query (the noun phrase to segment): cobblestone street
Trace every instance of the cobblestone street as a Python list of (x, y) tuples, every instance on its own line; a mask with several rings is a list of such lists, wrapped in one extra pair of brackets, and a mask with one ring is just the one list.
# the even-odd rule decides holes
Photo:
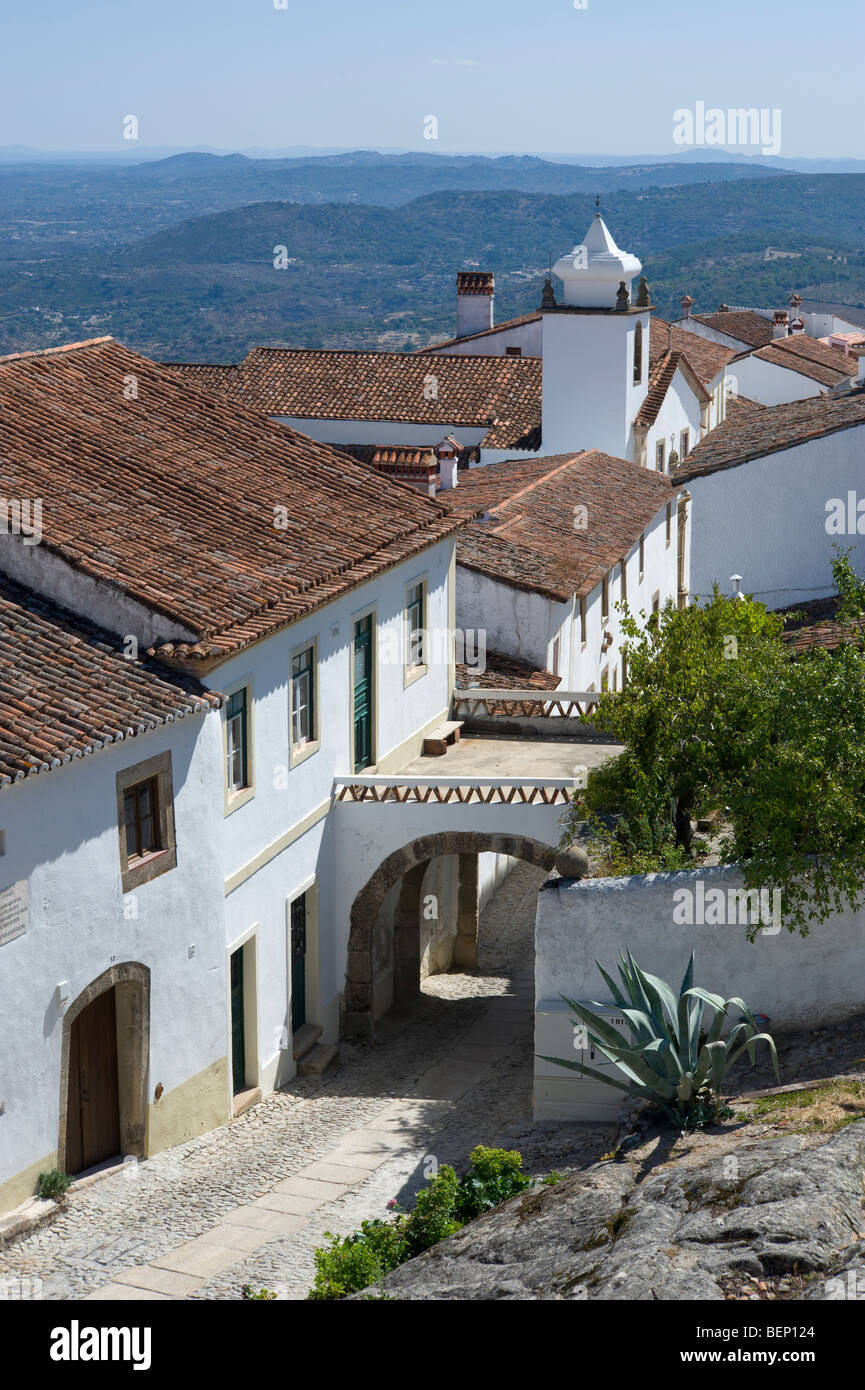
[(42, 1279), (42, 1298), (241, 1298), (244, 1284), (277, 1288), (282, 1297), (304, 1298), (313, 1280), (313, 1252), (327, 1229), (346, 1235), (364, 1218), (383, 1216), (390, 1197), (404, 1203), (424, 1181), (428, 1158), (463, 1166), (476, 1143), (518, 1146), (531, 1173), (592, 1162), (609, 1146), (612, 1130), (587, 1126), (535, 1131), (530, 1123), (533, 991), (533, 941), (536, 895), (544, 874), (521, 863), (503, 883), (480, 919), (478, 971), (434, 976), (425, 982), (419, 1008), (409, 1017), (382, 1019), (375, 1042), (341, 1045), (341, 1068), (328, 1082), (297, 1080), (285, 1091), (271, 1095), (232, 1124), (71, 1193), (65, 1210), (49, 1225), (0, 1253), (0, 1275)]

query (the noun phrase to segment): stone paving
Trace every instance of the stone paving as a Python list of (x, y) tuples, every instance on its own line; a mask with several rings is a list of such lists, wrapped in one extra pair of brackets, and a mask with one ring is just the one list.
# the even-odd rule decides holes
[(365, 1218), (385, 1215), (390, 1197), (406, 1206), (435, 1161), (463, 1166), (477, 1142), (520, 1147), (528, 1172), (589, 1165), (611, 1146), (610, 1127), (578, 1126), (536, 1130), (531, 1124), (533, 945), (536, 892), (544, 874), (520, 864), (500, 887), (480, 919), (478, 971), (440, 975), (425, 980), (419, 1007), (409, 1017), (387, 1016), (373, 1042), (341, 1045), (342, 1067), (329, 1081), (297, 1080), (229, 1125), (71, 1194), (65, 1209), (52, 1224), (0, 1252), (0, 1275), (41, 1279), (44, 1299), (239, 1299), (245, 1283), (275, 1289), (282, 1298), (304, 1298), (312, 1282), (314, 1249), (327, 1229), (346, 1235)]

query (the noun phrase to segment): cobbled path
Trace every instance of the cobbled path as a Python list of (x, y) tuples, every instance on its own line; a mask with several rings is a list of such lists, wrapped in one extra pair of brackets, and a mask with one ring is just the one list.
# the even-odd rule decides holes
[(346, 1235), (365, 1218), (385, 1215), (391, 1197), (406, 1205), (435, 1163), (452, 1162), (460, 1169), (478, 1142), (520, 1147), (528, 1172), (588, 1165), (611, 1145), (610, 1127), (574, 1126), (536, 1130), (531, 1126), (533, 938), (537, 889), (544, 874), (520, 864), (500, 887), (480, 918), (478, 971), (435, 976), (425, 981), (419, 1007), (408, 1017), (382, 1019), (375, 1042), (341, 1045), (341, 1068), (329, 1082), (300, 1080), (266, 1099), (231, 1124), (72, 1193), (55, 1221), (0, 1253), (0, 1275), (41, 1279), (43, 1299), (241, 1298), (244, 1284), (275, 1289), (281, 1298), (304, 1298), (314, 1277), (313, 1252), (327, 1229)]

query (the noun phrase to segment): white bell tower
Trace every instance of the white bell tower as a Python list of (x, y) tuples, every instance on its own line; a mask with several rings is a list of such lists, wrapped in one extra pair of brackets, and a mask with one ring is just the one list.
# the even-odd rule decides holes
[(635, 304), (631, 300), (631, 281), (642, 272), (641, 261), (617, 247), (598, 210), (582, 244), (557, 262), (552, 271), (564, 284), (563, 301), (556, 303), (550, 280), (545, 288), (543, 303), (543, 368), (542, 451), (547, 455), (593, 448), (632, 460), (635, 456), (633, 422), (647, 393), (648, 378), (650, 305), (646, 281), (641, 279)]

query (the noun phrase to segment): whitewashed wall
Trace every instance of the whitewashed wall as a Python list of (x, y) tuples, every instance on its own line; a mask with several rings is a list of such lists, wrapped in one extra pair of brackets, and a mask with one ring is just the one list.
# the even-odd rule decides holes
[[(220, 715), (215, 712), (183, 719), (0, 791), (0, 828), (6, 831), (6, 852), (0, 860), (0, 890), (25, 880), (29, 886), (29, 930), (0, 947), (0, 1098), (6, 1110), (0, 1117), (0, 1185), (58, 1148), (62, 1014), (55, 1001), (56, 984), (67, 980), (69, 1003), (115, 963), (138, 962), (151, 969), (149, 1099), (160, 1081), (167, 1094), (226, 1056), (226, 979), (224, 970), (221, 879), (222, 775)], [(167, 750), (171, 752), (178, 865), (123, 898), (119, 849), (116, 773)]]
[[(443, 632), (448, 628), (448, 575), (453, 542), (439, 544), (218, 667), (208, 680), (217, 689), (252, 675), (254, 694), (255, 796), (225, 819), (225, 942), (229, 949), (255, 928), (258, 987), (258, 1061), (260, 1085), (267, 1090), (295, 1073), (286, 1035), (290, 990), (288, 902), (315, 879), (318, 886), (318, 977), (310, 989), (318, 998), (316, 1023), (322, 1024), (326, 1041), (336, 1041), (338, 1033), (338, 997), (344, 981), (346, 931), (335, 917), (334, 882), (341, 869), (328, 818), (333, 778), (352, 772), (351, 647), (354, 616), (376, 603), (380, 654), (385, 648), (384, 628), (402, 633), (406, 585), (427, 579), (429, 630)], [(446, 717), (449, 705), (449, 670), (446, 663), (431, 664), (427, 675), (405, 687), (402, 641), (398, 641), (399, 661), (375, 666), (378, 685), (377, 760), (383, 773), (410, 760), (419, 753), (422, 733)], [(288, 675), (292, 650), (318, 639), (320, 748), (289, 771)]]
[[(757, 357), (752, 354), (730, 364), (727, 375), (735, 384), (736, 393), (757, 401), (766, 406), (772, 406), (823, 394), (827, 389), (811, 378), (799, 372), (773, 364)], [(851, 373), (855, 372), (855, 358), (851, 363)]]
[(700, 882), (705, 895), (719, 887), (723, 893), (743, 888), (742, 874), (735, 866), (611, 879), (547, 880), (540, 891), (536, 924), (536, 995), (539, 1002), (564, 996), (613, 1003), (594, 963), (596, 958), (615, 979), (619, 952), (630, 949), (638, 964), (678, 988), (692, 948), (695, 952), (695, 983), (720, 994), (741, 996), (753, 1012), (768, 1015), (771, 1030), (781, 1031), (820, 1026), (861, 1013), (865, 980), (865, 912), (848, 911), (812, 928), (807, 938), (772, 925), (749, 943), (737, 907), (735, 920), (726, 925), (678, 924), (683, 899), (673, 895), (685, 888), (697, 895)]
[(862, 466), (865, 425), (857, 425), (728, 469), (693, 478), (687, 485), (692, 496), (691, 589), (695, 595), (708, 596), (716, 579), (724, 593), (731, 593), (730, 575), (743, 575), (742, 589), (773, 609), (833, 593), (831, 570), (834, 543), (853, 548), (852, 562), (858, 571), (865, 569), (865, 538), (854, 530), (845, 536), (826, 533), (826, 503), (831, 498), (864, 497)]
[[(735, 867), (615, 879), (547, 880), (539, 893), (536, 923), (535, 1118), (580, 1121), (614, 1120), (621, 1107), (622, 1094), (542, 1059), (546, 1056), (581, 1060), (617, 1076), (615, 1067), (587, 1050), (576, 1052), (571, 1012), (561, 997), (616, 1007), (595, 963), (596, 959), (615, 980), (618, 954), (629, 950), (641, 967), (665, 980), (677, 993), (692, 949), (695, 953), (694, 983), (726, 997), (740, 996), (753, 1013), (765, 1014), (772, 1034), (818, 1027), (861, 1015), (865, 974), (865, 911), (844, 913), (813, 927), (806, 939), (777, 928), (770, 909), (764, 915), (770, 924), (750, 943), (739, 903), (730, 904), (729, 893), (742, 887), (742, 876)], [(684, 890), (693, 895), (695, 909), (701, 887), (704, 896), (720, 888), (726, 925), (705, 924), (706, 912), (695, 911), (693, 926), (683, 920)], [(731, 1027), (738, 1019), (738, 1011), (731, 1010)], [(794, 1079), (782, 1074), (781, 1083)]]
[[(646, 396), (649, 374), (649, 313), (634, 315), (567, 313), (548, 313), (544, 317), (543, 404), (543, 453), (552, 455), (580, 449), (596, 448), (617, 457), (634, 459), (633, 420)], [(637, 322), (643, 325), (643, 366), (641, 383), (633, 385), (633, 348)]]
[[(488, 431), (489, 425), (471, 426), (454, 423), (445, 416), (439, 424), (420, 424), (411, 422), (329, 419), (278, 416), (273, 418), (318, 441), (335, 445), (348, 444), (366, 444), (380, 446), (436, 446), (448, 435), (453, 435), (463, 447), (472, 447), (480, 443)], [(435, 374), (435, 361), (430, 358), (430, 374)]]
[(543, 320), (539, 318), (532, 322), (509, 328), (503, 326), (481, 338), (476, 337), (460, 342), (452, 343), (435, 350), (437, 355), (481, 355), (485, 356), (506, 355), (507, 347), (521, 347), (521, 356), (541, 356), (543, 351)]
[[(616, 668), (621, 682), (621, 616), (615, 606), (622, 598), (621, 563), (611, 569), (609, 619), (601, 622), (602, 585), (597, 584), (586, 600), (586, 641), (581, 640), (579, 600), (563, 603), (495, 580), (458, 564), (456, 586), (457, 626), (485, 630), (487, 648), (528, 662), (540, 669), (553, 670), (553, 645), (559, 637), (559, 671), (562, 689), (600, 689), (601, 671), (608, 666), (611, 686)], [(666, 539), (666, 506), (662, 507), (645, 531), (643, 580), (639, 574), (639, 544), (632, 548), (626, 560), (628, 604), (632, 614), (651, 613), (653, 596), (658, 592), (662, 608), (668, 597), (677, 600), (677, 502), (671, 493), (672, 510), (669, 545)], [(613, 645), (601, 651), (605, 632), (613, 634)]]

